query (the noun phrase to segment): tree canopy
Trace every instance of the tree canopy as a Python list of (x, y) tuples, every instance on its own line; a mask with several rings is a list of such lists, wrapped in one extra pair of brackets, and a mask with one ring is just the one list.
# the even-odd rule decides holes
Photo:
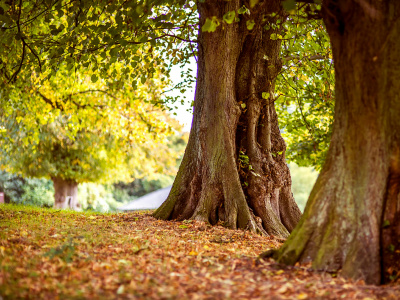
[[(10, 1), (1, 3), (2, 34), (0, 38), (2, 87), (17, 82), (20, 73), (45, 73), (49, 77), (57, 73), (60, 65), (65, 65), (68, 72), (81, 68), (93, 70), (92, 82), (96, 82), (100, 78), (110, 78), (109, 70), (119, 62), (124, 62), (119, 71), (124, 75), (124, 81), (129, 82), (134, 89), (139, 82), (143, 83), (159, 70), (167, 74), (171, 64), (184, 64), (187, 59), (194, 54), (195, 49), (183, 41), (191, 41), (196, 29), (195, 3), (190, 1), (162, 1), (158, 0), (146, 1), (71, 1), (52, 0), (43, 2), (25, 1)], [(110, 76), (115, 77), (115, 69)]]
[[(53, 1), (40, 2), (22, 1), (10, 1), (2, 4), (2, 13), (0, 17), (4, 25), (0, 37), (0, 42), (2, 46), (1, 61), (2, 90), (3, 94), (18, 82), (17, 77), (23, 81), (32, 76), (35, 83), (50, 78), (61, 71), (88, 73), (94, 83), (101, 79), (107, 84), (107, 90), (123, 85), (130, 85), (135, 89), (137, 85), (155, 76), (162, 80), (167, 80), (171, 66), (175, 64), (183, 66), (190, 56), (198, 56), (197, 39), (197, 26), (198, 22), (197, 3), (193, 1), (115, 1), (111, 3), (107, 1)], [(329, 53), (329, 40), (319, 20), (310, 21), (308, 16), (318, 11), (318, 5), (308, 4), (295, 11), (295, 1), (284, 1), (283, 5), (291, 14), (286, 22), (269, 23), (275, 28), (281, 28), (283, 32), (271, 34), (271, 38), (283, 40), (282, 59), (284, 66), (276, 84), (277, 106), (280, 122), (289, 145), (287, 157), (300, 165), (311, 165), (320, 168), (325, 156), (329, 139), (333, 117), (333, 79), (331, 55)], [(229, 11), (219, 18), (212, 16), (202, 26), (202, 30), (212, 32), (219, 26), (225, 27), (244, 19), (250, 30), (254, 21), (249, 15), (251, 6), (257, 5), (258, 1), (251, 1), (236, 11)], [(176, 88), (184, 91), (187, 83), (194, 81), (187, 72)], [(151, 103), (177, 101), (164, 95)], [(327, 97), (323, 101), (319, 100), (322, 94)]]
[[(27, 176), (42, 177), (61, 177), (65, 179), (73, 179), (78, 182), (87, 181), (125, 181), (162, 165), (167, 167), (169, 160), (174, 161), (173, 153), (159, 153), (157, 147), (167, 142), (168, 136), (173, 134), (177, 125), (159, 105), (158, 108), (150, 103), (158, 100), (164, 83), (154, 78), (134, 89), (118, 83), (118, 78), (115, 77), (114, 88), (99, 81), (93, 84), (91, 72), (84, 74), (76, 72), (72, 74), (66, 69), (60, 69), (56, 75), (39, 84), (40, 78), (33, 82), (33, 77), (20, 82), (8, 95), (13, 101), (3, 101), (3, 110), (0, 115), (5, 132), (1, 143), (2, 167)], [(168, 157), (160, 159), (163, 154)]]

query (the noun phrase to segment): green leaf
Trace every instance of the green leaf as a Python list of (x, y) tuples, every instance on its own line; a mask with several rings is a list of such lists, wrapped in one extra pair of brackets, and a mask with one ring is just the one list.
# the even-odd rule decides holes
[(242, 7), (238, 9), (238, 14), (242, 14), (249, 13), (249, 11), (246, 6), (243, 5)]
[(253, 29), (255, 24), (254, 20), (247, 20), (246, 22), (246, 26), (248, 30), (252, 30)]
[(390, 226), (390, 221), (389, 220), (385, 220), (382, 225), (382, 228), (386, 228)]
[(223, 19), (227, 24), (231, 24), (235, 19), (236, 14), (235, 11), (228, 11), (225, 15), (224, 13)]
[(295, 9), (296, 7), (296, 1), (294, 0), (285, 0), (283, 1), (282, 2), (282, 6), (286, 11), (290, 11)]
[(241, 104), (242, 109), (245, 109), (246, 108), (246, 104), (244, 103)]
[(202, 29), (202, 32), (214, 32), (216, 29), (220, 24), (219, 20), (214, 16), (211, 18), (213, 19), (207, 18), (204, 24), (201, 29)]
[(266, 92), (262, 92), (262, 98), (265, 99), (269, 99), (270, 93)]
[(256, 5), (258, 4), (259, 0), (250, 0), (250, 8), (252, 8)]
[(94, 83), (98, 81), (98, 79), (97, 75), (93, 74), (91, 77), (91, 81)]

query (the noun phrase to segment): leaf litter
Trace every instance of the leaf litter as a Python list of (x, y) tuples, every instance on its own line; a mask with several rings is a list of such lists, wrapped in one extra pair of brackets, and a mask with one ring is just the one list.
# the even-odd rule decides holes
[(197, 221), (163, 221), (155, 219), (147, 212), (108, 214), (82, 213), (49, 209), (39, 209), (20, 206), (2, 205), (0, 209), (0, 298), (11, 299), (221, 299), (400, 299), (400, 286), (395, 284), (380, 286), (365, 285), (362, 281), (356, 282), (342, 278), (336, 274), (310, 271), (309, 266), (286, 267), (269, 260), (258, 259), (258, 255), (266, 250), (278, 248), (282, 241), (271, 237), (264, 237), (244, 231), (227, 229), (222, 226), (213, 226)]

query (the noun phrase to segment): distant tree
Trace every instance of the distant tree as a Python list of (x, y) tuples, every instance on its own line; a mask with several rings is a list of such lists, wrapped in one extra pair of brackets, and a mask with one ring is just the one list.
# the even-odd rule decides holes
[[(171, 125), (176, 127), (176, 123), (161, 109), (145, 102), (159, 95), (161, 82), (152, 81), (133, 90), (132, 87), (107, 88), (101, 82), (93, 83), (89, 75), (75, 73), (68, 77), (69, 71), (61, 69), (56, 75), (39, 84), (28, 80), (20, 84), (19, 88), (11, 92), (9, 96), (16, 99), (11, 105), (3, 104), (4, 109), (0, 114), (0, 120), (5, 133), (0, 143), (1, 162), (0, 167), (25, 176), (51, 178), (54, 184), (55, 196), (55, 207), (77, 209), (79, 205), (77, 194), (78, 182), (106, 182), (127, 181), (144, 173), (151, 172), (156, 168), (160, 172), (163, 167), (167, 169), (172, 165), (177, 154), (173, 152), (158, 152), (169, 136), (173, 134)], [(117, 101), (117, 106), (111, 103)]]
[[(189, 134), (186, 132), (181, 134), (168, 137), (168, 143), (162, 145), (160, 149), (164, 154), (164, 161), (169, 157), (176, 157), (175, 161), (168, 159), (171, 164), (168, 164), (168, 168), (166, 168), (163, 160), (155, 171), (142, 172), (142, 176), (136, 176), (134, 181), (126, 183), (124, 182), (119, 182), (114, 185), (114, 194), (117, 197), (123, 197), (126, 199), (130, 197), (140, 197), (146, 194), (165, 187), (172, 185), (183, 156)], [(177, 153), (180, 156), (176, 156)]]

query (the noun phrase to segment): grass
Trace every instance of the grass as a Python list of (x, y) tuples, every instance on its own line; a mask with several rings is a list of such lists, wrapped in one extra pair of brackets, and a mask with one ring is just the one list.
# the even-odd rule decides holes
[(328, 274), (311, 272), (307, 266), (283, 267), (271, 261), (257, 260), (258, 254), (270, 248), (279, 247), (280, 243), (272, 238), (255, 235), (242, 231), (229, 230), (221, 226), (212, 226), (194, 221), (173, 222), (156, 220), (146, 212), (106, 214), (37, 208), (24, 206), (0, 205), (0, 295), (5, 299), (246, 299), (254, 298), (269, 299), (400, 299), (400, 288), (396, 285), (379, 287), (365, 285), (361, 282), (353, 282)]

